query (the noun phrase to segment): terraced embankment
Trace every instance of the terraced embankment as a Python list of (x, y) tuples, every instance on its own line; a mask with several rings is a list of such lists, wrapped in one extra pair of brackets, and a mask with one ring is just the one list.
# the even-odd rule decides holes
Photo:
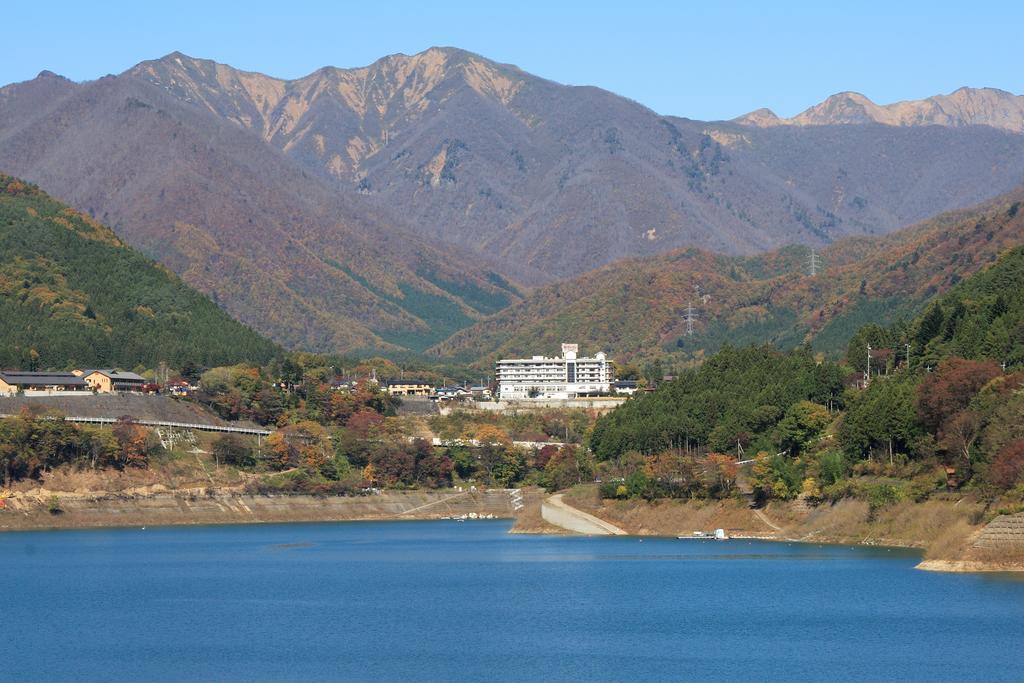
[(513, 518), (526, 500), (532, 503), (535, 492), (498, 489), (483, 491), (401, 491), (362, 496), (252, 495), (239, 491), (202, 489), (162, 490), (160, 486), (144, 491), (113, 494), (95, 493), (56, 493), (39, 489), (3, 499), (0, 511), (0, 530), (251, 523), (380, 520), (434, 519), (467, 515)]
[(917, 568), (933, 571), (974, 572), (1024, 571), (1024, 512), (1010, 515), (999, 515), (970, 538), (970, 546), (963, 551), (958, 559), (940, 558), (930, 558), (923, 561)]

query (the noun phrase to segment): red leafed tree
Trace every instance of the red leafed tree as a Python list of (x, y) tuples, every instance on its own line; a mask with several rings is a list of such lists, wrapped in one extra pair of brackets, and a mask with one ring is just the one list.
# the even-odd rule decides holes
[(382, 415), (373, 410), (363, 409), (351, 415), (346, 422), (346, 426), (360, 438), (366, 438), (370, 435), (383, 424), (384, 420)]
[(559, 447), (550, 443), (541, 447), (536, 453), (534, 465), (537, 469), (544, 469), (553, 456), (558, 452)]
[(370, 457), (379, 484), (388, 487), (393, 487), (400, 484), (405, 485), (411, 484), (415, 477), (415, 456), (401, 444), (395, 443), (381, 443), (376, 446)]
[(147, 463), (146, 430), (135, 422), (131, 417), (126, 416), (118, 419), (112, 429), (113, 434), (118, 444), (119, 448), (117, 463), (120, 467), (134, 466), (145, 467)]
[(1008, 443), (1002, 447), (993, 459), (989, 467), (987, 478), (992, 484), (1002, 490), (1008, 490), (1020, 483), (1024, 483), (1024, 440), (1016, 440)]
[(437, 488), (451, 485), (453, 466), (452, 462), (447, 455), (432, 453), (416, 461), (416, 478), (422, 485), (433, 488)]
[(916, 404), (919, 418), (924, 426), (933, 432), (941, 432), (945, 424), (966, 407), (981, 388), (1000, 373), (999, 365), (991, 361), (978, 361), (959, 358), (950, 358), (939, 365), (937, 369), (925, 378), (918, 387)]

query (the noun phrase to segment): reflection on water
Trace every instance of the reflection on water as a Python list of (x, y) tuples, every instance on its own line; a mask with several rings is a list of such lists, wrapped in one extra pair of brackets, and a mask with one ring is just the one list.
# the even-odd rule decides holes
[(1024, 582), (1011, 575), (947, 575), (914, 571), (919, 553), (899, 549), (777, 543), (740, 539), (721, 542), (688, 539), (612, 537), (592, 538), (509, 535), (507, 521), (310, 524), (0, 534), (5, 590), (4, 621), (19, 644), (6, 649), (1, 678), (8, 680), (431, 680), (458, 681), (754, 679), (951, 680), (1020, 680), (1024, 665)]

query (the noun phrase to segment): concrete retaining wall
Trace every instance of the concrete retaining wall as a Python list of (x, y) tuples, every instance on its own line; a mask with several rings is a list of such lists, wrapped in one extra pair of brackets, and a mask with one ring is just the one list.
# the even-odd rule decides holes
[(1024, 512), (1012, 515), (1001, 515), (992, 520), (987, 526), (982, 529), (975, 541), (974, 547), (979, 548), (1013, 549), (1024, 548)]

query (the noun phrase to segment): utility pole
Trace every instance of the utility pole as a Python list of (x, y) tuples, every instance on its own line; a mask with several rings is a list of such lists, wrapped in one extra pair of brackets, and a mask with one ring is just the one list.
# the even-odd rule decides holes
[(906, 356), (907, 370), (909, 371), (911, 368), (911, 343), (905, 344), (906, 350)]
[(820, 256), (817, 254), (815, 249), (811, 246), (808, 258), (808, 272), (811, 277), (815, 277), (820, 269), (821, 267), (821, 263)]
[(865, 390), (868, 386), (870, 381), (870, 368), (871, 354), (872, 348), (869, 343), (867, 346), (867, 364), (865, 373), (864, 382)]

